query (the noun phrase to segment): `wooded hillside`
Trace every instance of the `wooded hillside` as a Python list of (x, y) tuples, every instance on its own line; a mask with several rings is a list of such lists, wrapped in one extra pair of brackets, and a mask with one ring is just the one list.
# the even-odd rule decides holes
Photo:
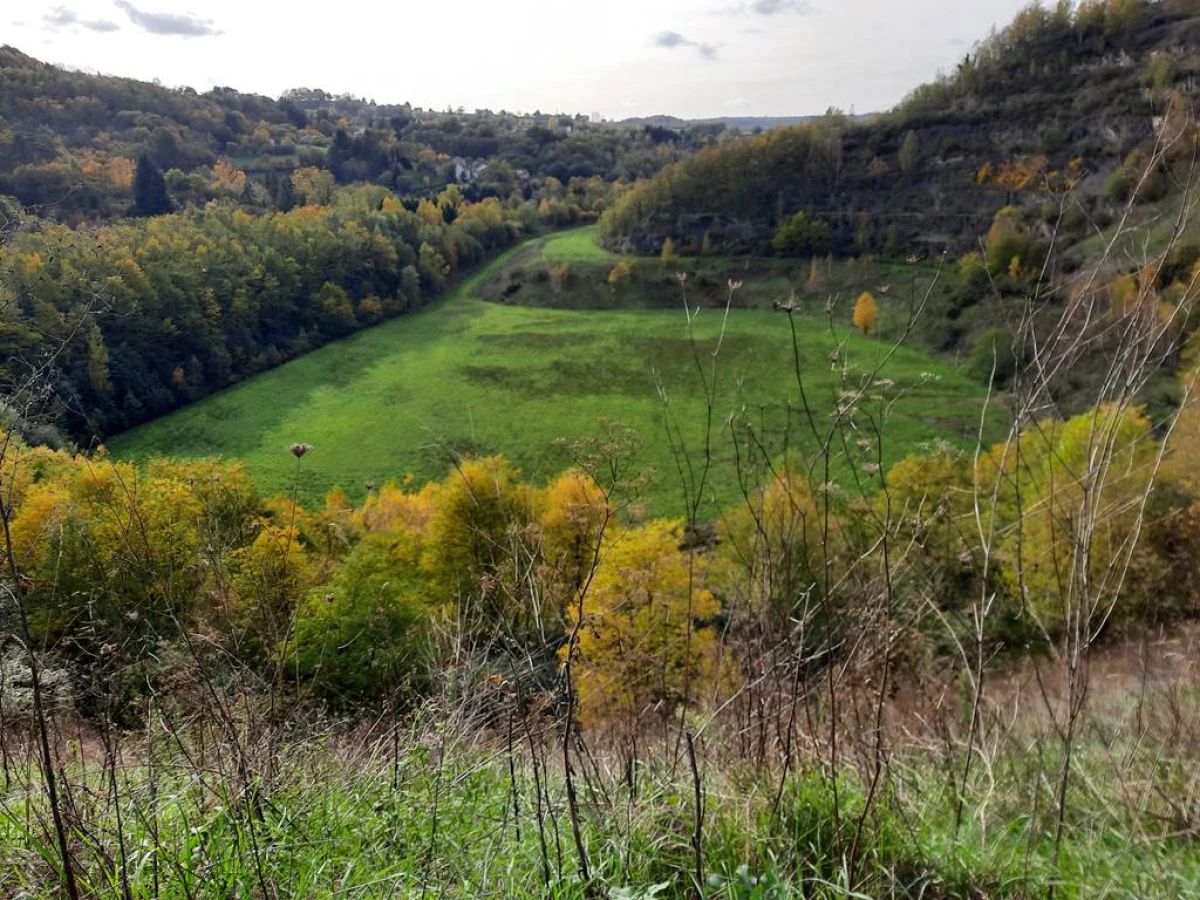
[[(1006, 29), (977, 45), (950, 74), (913, 92), (896, 110), (865, 123), (855, 123), (835, 111), (814, 124), (772, 131), (753, 140), (707, 150), (670, 167), (626, 196), (603, 220), (603, 239), (610, 247), (656, 253), (669, 235), (682, 250), (766, 254), (783, 225), (803, 212), (813, 229), (773, 248), (777, 253), (800, 255), (963, 251), (975, 247), (1000, 209), (1020, 202), (1026, 189), (1082, 183), (1065, 226), (1076, 239), (1106, 224), (1127, 197), (1130, 183), (1141, 179), (1156, 140), (1178, 137), (1162, 127), (1182, 112), (1200, 69), (1200, 23), (1195, 4), (1181, 0), (1096, 0), (1080, 5), (1030, 6)], [(1039, 202), (1030, 211), (1047, 231), (1060, 212)]]

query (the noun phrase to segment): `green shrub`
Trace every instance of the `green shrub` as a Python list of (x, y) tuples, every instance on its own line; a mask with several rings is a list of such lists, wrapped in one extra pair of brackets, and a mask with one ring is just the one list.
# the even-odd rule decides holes
[(1162, 283), (1168, 285), (1176, 281), (1189, 282), (1191, 274), (1200, 258), (1200, 245), (1193, 243), (1185, 243), (1177, 246), (1171, 251), (1162, 269), (1161, 276)]
[(427, 588), (420, 575), (418, 546), (410, 536), (378, 534), (364, 538), (337, 570), (331, 582), (310, 592), (302, 605), (295, 627), (292, 652), (296, 674), (311, 680), (316, 690), (327, 697), (350, 701), (368, 699), (399, 688), (417, 686), (424, 680), (429, 653)]
[(1169, 184), (1160, 168), (1148, 160), (1142, 151), (1136, 149), (1126, 159), (1121, 167), (1110, 176), (1105, 185), (1106, 196), (1111, 200), (1119, 202), (1126, 202), (1132, 197), (1139, 203), (1152, 203), (1164, 199), (1169, 189)]
[(803, 211), (797, 213), (778, 229), (772, 241), (772, 248), (779, 254), (800, 256), (813, 255), (824, 255), (832, 249), (831, 233), (828, 224), (810, 217)]
[(1127, 201), (1132, 192), (1134, 185), (1132, 177), (1128, 171), (1122, 167), (1114, 172), (1105, 182), (1105, 195), (1108, 199), (1118, 202), (1123, 202)]
[(964, 291), (970, 293), (976, 293), (986, 290), (989, 284), (988, 268), (981, 254), (977, 252), (972, 252), (963, 256), (958, 263), (959, 274), (962, 275)]
[(1007, 328), (993, 328), (984, 333), (976, 342), (966, 364), (966, 371), (973, 378), (985, 384), (993, 382), (999, 387), (1006, 385), (1015, 375), (1017, 364), (1014, 336)]

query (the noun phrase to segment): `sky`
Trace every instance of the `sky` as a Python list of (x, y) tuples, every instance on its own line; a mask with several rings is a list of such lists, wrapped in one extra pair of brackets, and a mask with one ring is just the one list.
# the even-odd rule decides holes
[(832, 106), (863, 113), (890, 108), (914, 87), (953, 67), (994, 26), (1004, 26), (1028, 0), (550, 0), (459, 0), (451, 3), (369, 0), (282, 3), (270, 0), (7, 0), (0, 11), (0, 41), (42, 60), (74, 68), (205, 90), (218, 85), (273, 96), (293, 87), (321, 88), (387, 103), (409, 102), (419, 107), (582, 113), (614, 118), (666, 114), (687, 117), (820, 114)]

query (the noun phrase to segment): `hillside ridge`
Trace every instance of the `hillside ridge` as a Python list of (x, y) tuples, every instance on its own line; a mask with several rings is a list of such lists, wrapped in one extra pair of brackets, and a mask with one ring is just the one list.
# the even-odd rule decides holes
[(1072, 237), (1079, 239), (1110, 218), (1126, 197), (1108, 194), (1108, 179), (1123, 168), (1134, 169), (1130, 154), (1151, 152), (1167, 120), (1193, 101), (1200, 69), (1200, 10), (1182, 0), (1114, 0), (1071, 8), (1030, 6), (1005, 30), (980, 43), (951, 74), (915, 89), (897, 109), (861, 123), (834, 111), (808, 125), (773, 130), (751, 140), (709, 149), (670, 167), (626, 195), (604, 219), (603, 237), (611, 248), (656, 253), (669, 235), (682, 250), (699, 250), (705, 239), (714, 252), (764, 254), (783, 223), (804, 212), (829, 238), (806, 247), (808, 253), (962, 253), (975, 247), (1001, 208), (1026, 205), (1048, 230), (1054, 213), (1040, 214), (1031, 193), (1055, 182), (1077, 184)]

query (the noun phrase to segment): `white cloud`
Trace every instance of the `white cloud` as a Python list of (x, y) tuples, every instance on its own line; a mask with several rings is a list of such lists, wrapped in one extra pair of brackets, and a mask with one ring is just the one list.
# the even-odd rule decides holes
[(101, 33), (111, 32), (119, 30), (119, 25), (107, 19), (82, 19), (77, 12), (64, 6), (55, 6), (42, 17), (42, 27), (53, 32), (71, 28), (81, 28), (91, 31)]
[(818, 10), (807, 0), (743, 0), (735, 4), (718, 7), (710, 10), (713, 14), (727, 16), (756, 16), (769, 17), (787, 13), (798, 15), (810, 15)]
[(114, 0), (116, 6), (123, 11), (134, 25), (151, 34), (159, 35), (191, 37), (218, 36), (223, 32), (215, 26), (214, 21), (190, 14), (156, 12), (140, 9), (127, 0)]
[(718, 55), (718, 48), (710, 43), (689, 39), (677, 31), (669, 30), (660, 32), (653, 37), (652, 42), (657, 47), (666, 49), (693, 48), (705, 59), (716, 59)]

